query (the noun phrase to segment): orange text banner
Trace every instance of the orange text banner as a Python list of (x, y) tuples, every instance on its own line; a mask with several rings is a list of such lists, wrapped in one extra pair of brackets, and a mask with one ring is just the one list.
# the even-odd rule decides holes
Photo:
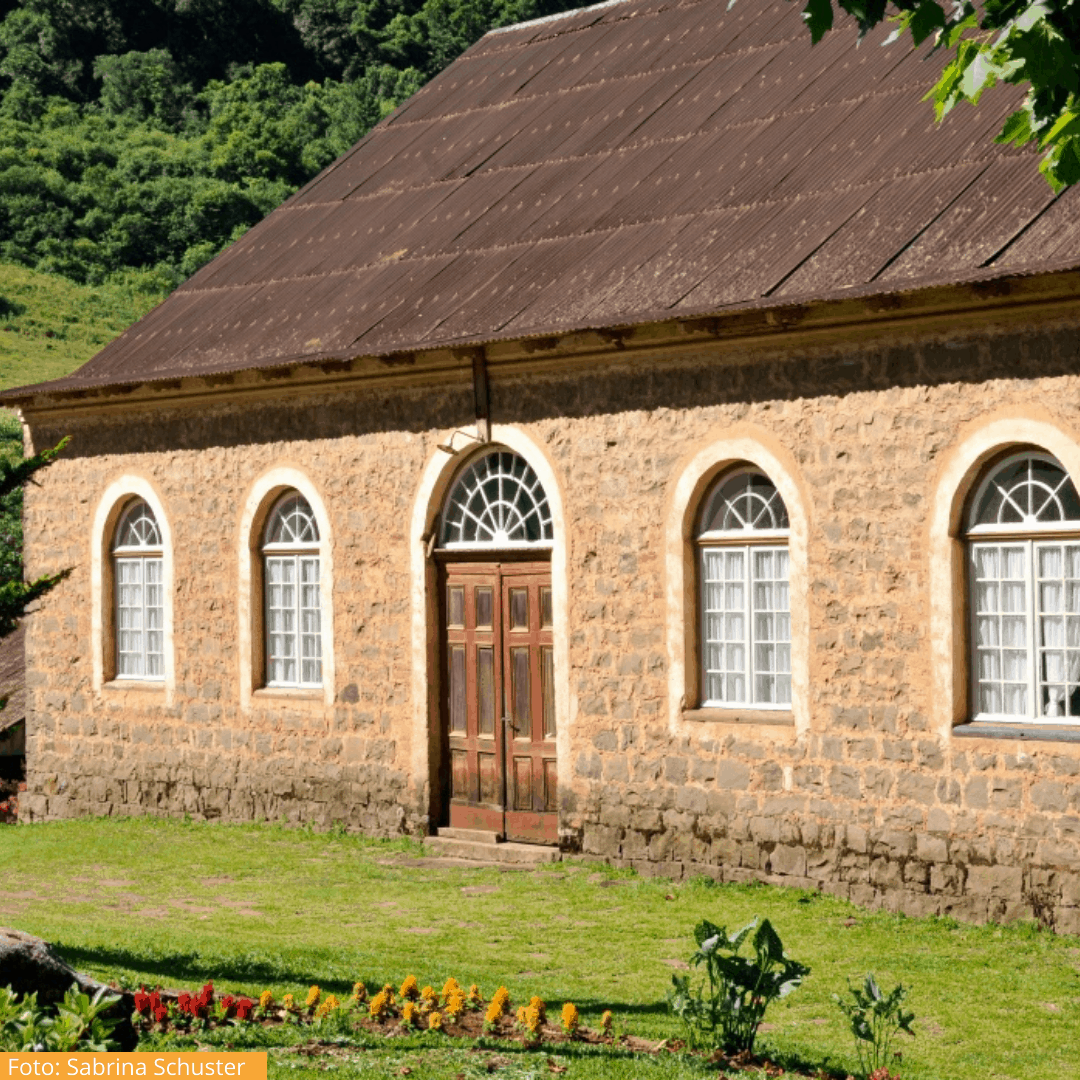
[(0, 1053), (0, 1080), (41, 1077), (69, 1080), (82, 1077), (101, 1078), (143, 1077), (170, 1080), (193, 1077), (206, 1078), (233, 1078), (237, 1080), (267, 1080), (267, 1054), (263, 1052), (230, 1053), (200, 1052), (173, 1052), (169, 1053)]

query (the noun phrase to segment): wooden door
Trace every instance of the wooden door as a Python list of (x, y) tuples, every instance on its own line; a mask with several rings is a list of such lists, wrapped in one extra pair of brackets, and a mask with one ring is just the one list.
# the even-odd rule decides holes
[(449, 819), (450, 826), (494, 831), (510, 839), (557, 843), (557, 807), (554, 687), (550, 569), (547, 563), (456, 563), (443, 567), (444, 641), (444, 734), (448, 753)]

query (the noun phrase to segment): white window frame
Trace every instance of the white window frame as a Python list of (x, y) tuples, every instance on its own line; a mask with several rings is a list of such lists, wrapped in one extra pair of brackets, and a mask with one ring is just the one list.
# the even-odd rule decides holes
[[(696, 537), (698, 581), (697, 596), (698, 620), (700, 708), (792, 712), (791, 607), (790, 587), (791, 567), (789, 544), (790, 526), (781, 528), (754, 528), (750, 527), (699, 531)], [(732, 701), (707, 697), (709, 683), (708, 654), (709, 640), (707, 630), (708, 619), (706, 562), (709, 553), (720, 550), (743, 554), (743, 635), (745, 701)], [(767, 672), (775, 679), (786, 674), (788, 682), (788, 701), (757, 701), (756, 648), (759, 644), (755, 628), (756, 597), (755, 555), (764, 552), (782, 553), (787, 557), (788, 617), (787, 640), (773, 640), (763, 644), (788, 647), (787, 670)], [(708, 514), (720, 490), (733, 480), (744, 475), (763, 476), (772, 483), (763, 471), (755, 467), (742, 467), (726, 473), (711, 485), (702, 503), (702, 517)], [(782, 508), (783, 499), (775, 492)]]
[[(439, 523), (440, 549), (454, 551), (485, 550), (551, 550), (554, 543), (553, 515), (546, 490), (530, 463), (521, 455), (504, 446), (497, 446), (472, 459), (462, 469), (449, 487)], [(524, 522), (534, 516), (538, 519), (542, 536), (535, 540), (516, 538)], [(490, 539), (452, 539), (455, 533), (459, 538), (466, 529), (467, 519), (471, 519), (472, 527), (490, 533)], [(498, 480), (499, 497), (494, 504), (481, 489), (487, 480)], [(469, 503), (479, 491), (483, 497), (483, 513), (479, 516), (469, 508)], [(520, 493), (526, 494), (533, 502), (523, 517), (517, 500)], [(506, 458), (511, 459), (509, 468), (504, 468)], [(520, 462), (521, 476), (514, 472)], [(482, 477), (479, 470), (486, 468)], [(490, 469), (494, 460), (495, 470)]]
[[(1080, 716), (1041, 714), (1044, 663), (1043, 653), (1055, 650), (1040, 644), (1043, 617), (1041, 580), (1038, 575), (1039, 551), (1057, 547), (1062, 549), (1063, 566), (1061, 579), (1063, 586), (1061, 614), (1067, 630), (1067, 579), (1064, 575), (1065, 547), (1080, 545), (1080, 521), (1054, 520), (1036, 520), (1034, 515), (1027, 515), (1024, 521), (1013, 523), (994, 522), (977, 524), (978, 513), (991, 485), (1004, 469), (1019, 461), (1032, 459), (1051, 464), (1069, 476), (1063, 465), (1052, 456), (1043, 452), (1025, 451), (998, 461), (981, 482), (970, 505), (966, 534), (966, 597), (968, 613), (968, 676), (972, 719), (977, 722), (1063, 726), (1080, 726)], [(1024, 633), (1026, 708), (1023, 714), (982, 712), (980, 707), (983, 682), (980, 675), (980, 652), (987, 647), (980, 645), (977, 593), (977, 558), (980, 551), (995, 549), (1000, 553), (1005, 546), (1022, 550), (1024, 595)], [(1063, 643), (1059, 650), (1066, 653), (1064, 681), (1080, 683), (1080, 678), (1070, 678), (1067, 645)], [(1004, 664), (1001, 660), (996, 683), (1004, 683)], [(1003, 651), (1005, 646), (999, 633), (998, 644), (991, 647)], [(1067, 711), (1069, 692), (1066, 688), (1063, 708)], [(1080, 607), (1074, 615), (1080, 617)]]
[[(267, 518), (264, 537), (270, 533), (277, 518), (285, 505), (295, 499), (303, 501), (314, 535), (311, 539), (269, 542), (264, 541), (262, 549), (265, 685), (269, 688), (319, 689), (323, 687), (324, 669), (324, 651), (322, 605), (322, 573), (318, 525), (313, 510), (305, 497), (296, 491), (289, 491), (278, 499)], [(291, 655), (274, 655), (271, 638), (282, 633), (271, 628), (271, 589), (278, 583), (272, 582), (271, 564), (292, 568), (293, 604), (288, 608), (283, 607), (276, 610), (291, 611), (294, 621), (291, 636), (295, 644)], [(305, 638), (317, 641), (318, 652), (315, 660), (318, 678), (313, 680), (304, 678), (305, 657), (303, 648)], [(305, 567), (315, 567), (315, 605), (305, 605), (303, 599), (305, 584), (303, 580)], [(276, 679), (271, 675), (275, 662), (294, 662), (297, 676), (296, 680)], [(314, 612), (318, 625), (315, 631), (304, 631), (304, 614)]]
[[(136, 499), (124, 510), (117, 523), (112, 551), (115, 676), (116, 681), (138, 681), (161, 682), (165, 680), (166, 647), (165, 616), (165, 568), (161, 528), (153, 511), (144, 499)], [(132, 517), (143, 510), (153, 523), (154, 540), (128, 544), (119, 543)], [(123, 589), (137, 584), (140, 602), (136, 605), (122, 605)], [(123, 633), (135, 631), (139, 634), (139, 650), (122, 650)], [(138, 629), (123, 626), (123, 610), (139, 612), (139, 625)], [(122, 582), (124, 567), (138, 567), (138, 582)], [(161, 646), (159, 650), (150, 651), (149, 642), (151, 633), (157, 633)], [(124, 671), (126, 657), (135, 660), (138, 671)], [(159, 592), (159, 604), (149, 604), (150, 590), (155, 587)], [(149, 671), (151, 658), (156, 658), (158, 671)], [(149, 581), (151, 567), (157, 571), (157, 581)], [(155, 612), (157, 627), (149, 626)]]

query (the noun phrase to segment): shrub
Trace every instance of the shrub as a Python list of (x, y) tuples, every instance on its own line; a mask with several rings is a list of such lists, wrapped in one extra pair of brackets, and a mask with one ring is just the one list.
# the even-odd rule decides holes
[[(756, 920), (732, 934), (705, 919), (695, 927), (694, 936), (698, 947), (689, 960), (692, 967), (705, 967), (706, 977), (693, 986), (690, 976), (673, 976), (673, 990), (668, 993), (669, 1008), (685, 1023), (691, 1045), (712, 1049), (719, 1048), (729, 1052), (753, 1051), (757, 1030), (770, 1003), (796, 990), (809, 973), (809, 968), (788, 958), (777, 933), (766, 918), (759, 926)], [(739, 949), (750, 938), (755, 955), (751, 958), (739, 955)]]
[(0, 1051), (11, 1052), (45, 1051), (50, 1052), (101, 1052), (119, 1050), (119, 1044), (110, 1037), (120, 1018), (105, 1018), (103, 1014), (121, 999), (107, 995), (104, 987), (91, 998), (74, 984), (54, 1011), (38, 1003), (36, 993), (25, 995), (20, 999), (10, 987), (0, 989)]
[(866, 975), (862, 987), (847, 984), (850, 1001), (833, 994), (834, 1001), (849, 1020), (863, 1076), (871, 1080), (876, 1076), (881, 1080), (888, 1080), (887, 1068), (894, 1056), (893, 1041), (899, 1032), (914, 1036), (911, 1025), (915, 1018), (914, 1012), (904, 1011), (903, 1003), (909, 991), (900, 983), (887, 994), (880, 989), (872, 973)]

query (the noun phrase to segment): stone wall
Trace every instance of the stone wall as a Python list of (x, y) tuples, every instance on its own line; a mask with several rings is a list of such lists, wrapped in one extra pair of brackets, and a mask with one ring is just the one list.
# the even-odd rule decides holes
[[(636, 358), (572, 373), (492, 378), (492, 414), (542, 445), (560, 481), (566, 520), (570, 687), (568, 784), (561, 792), (561, 827), (569, 847), (649, 872), (787, 882), (913, 913), (942, 912), (970, 919), (1036, 917), (1061, 930), (1080, 933), (1080, 743), (957, 737), (934, 721), (928, 516), (941, 463), (966, 435), (994, 416), (1032, 415), (1080, 441), (1080, 360), (1075, 327), (1067, 327), (751, 357), (722, 352)], [(449, 430), (471, 421), (471, 388), (367, 392), (185, 411), (164, 409), (35, 425), (36, 446), (73, 433), (73, 449), (27, 496), (30, 572), (77, 568), (32, 621), (27, 645), (30, 707), (28, 819), (94, 813), (152, 813), (344, 824), (380, 835), (428, 831), (432, 788), (414, 768), (409, 523), (421, 472)], [(665, 551), (672, 487), (686, 456), (733, 431), (755, 433), (791, 456), (806, 504), (809, 690), (804, 723), (785, 725), (671, 717)], [(321, 494), (334, 526), (336, 678), (334, 705), (267, 694), (240, 708), (236, 657), (238, 521), (246, 493), (261, 473), (282, 463), (303, 470)], [(152, 691), (92, 690), (88, 572), (90, 524), (101, 493), (119, 474), (149, 477), (167, 508), (175, 539), (176, 695), (171, 707)]]

